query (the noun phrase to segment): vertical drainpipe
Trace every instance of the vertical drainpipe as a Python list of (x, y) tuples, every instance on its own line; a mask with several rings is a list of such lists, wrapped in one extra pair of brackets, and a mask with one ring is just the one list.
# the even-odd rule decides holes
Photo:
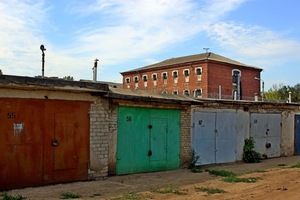
[(96, 58), (94, 63), (93, 72), (93, 81), (97, 81), (97, 69), (98, 61), (100, 61)]
[(219, 99), (222, 99), (222, 89), (220, 84), (219, 87)]
[(237, 76), (237, 100), (240, 100), (241, 99), (240, 94), (241, 94), (240, 87), (240, 76), (241, 75)]

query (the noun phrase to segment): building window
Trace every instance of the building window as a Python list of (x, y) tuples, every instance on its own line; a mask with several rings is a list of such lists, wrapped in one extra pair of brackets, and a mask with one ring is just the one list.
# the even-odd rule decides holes
[(147, 82), (148, 78), (147, 79), (147, 75), (143, 75), (143, 81), (146, 82)]
[(185, 69), (183, 72), (185, 77), (188, 77), (189, 75), (189, 69)]
[(138, 83), (138, 76), (135, 76), (134, 78), (134, 82), (137, 83)]
[(173, 76), (173, 78), (178, 78), (178, 71), (177, 70), (172, 72)]
[(202, 68), (200, 67), (196, 68), (195, 71), (196, 75), (202, 75)]
[(153, 81), (156, 81), (157, 79), (157, 74), (155, 73), (151, 75), (153, 76), (152, 77)]
[(174, 90), (173, 93), (174, 95), (178, 95), (178, 90)]
[(185, 90), (184, 89), (183, 94), (189, 96), (189, 92), (190, 94), (189, 90)]
[(165, 81), (167, 78), (167, 72), (163, 72), (162, 75), (162, 77)]
[(194, 97), (197, 97), (195, 98), (200, 97), (202, 96), (202, 89), (196, 89), (194, 93)]
[(232, 71), (232, 83), (237, 84), (240, 82), (241, 72), (240, 70), (235, 69), (233, 70)]
[(126, 83), (130, 83), (130, 77), (128, 77), (124, 80), (126, 80)]

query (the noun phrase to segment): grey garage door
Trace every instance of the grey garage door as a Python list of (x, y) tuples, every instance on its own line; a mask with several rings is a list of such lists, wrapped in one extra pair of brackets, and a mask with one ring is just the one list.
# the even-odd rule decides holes
[(195, 164), (201, 165), (217, 163), (221, 163), (232, 162), (236, 161), (236, 119), (237, 115), (233, 112), (193, 112), (192, 137), (192, 147), (195, 151), (196, 154), (200, 156), (199, 161)]
[(281, 126), (281, 114), (266, 114), (252, 113), (251, 115), (251, 119), (250, 134), (254, 139), (256, 143), (255, 144), (255, 150), (257, 151), (263, 155), (269, 157), (278, 157), (280, 156)]

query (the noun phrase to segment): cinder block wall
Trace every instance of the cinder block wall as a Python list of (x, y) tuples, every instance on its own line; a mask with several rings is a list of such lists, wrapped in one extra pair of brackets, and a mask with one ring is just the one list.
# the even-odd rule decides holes
[(108, 164), (109, 142), (109, 127), (110, 115), (109, 104), (108, 100), (103, 99), (99, 98), (91, 105), (90, 114), (90, 166), (91, 174), (92, 178), (103, 177), (108, 176)]

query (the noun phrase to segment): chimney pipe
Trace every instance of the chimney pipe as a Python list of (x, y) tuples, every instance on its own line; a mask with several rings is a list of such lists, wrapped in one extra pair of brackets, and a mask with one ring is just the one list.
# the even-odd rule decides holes
[(96, 58), (94, 63), (93, 72), (93, 81), (97, 81), (97, 69), (98, 61), (100, 61)]

